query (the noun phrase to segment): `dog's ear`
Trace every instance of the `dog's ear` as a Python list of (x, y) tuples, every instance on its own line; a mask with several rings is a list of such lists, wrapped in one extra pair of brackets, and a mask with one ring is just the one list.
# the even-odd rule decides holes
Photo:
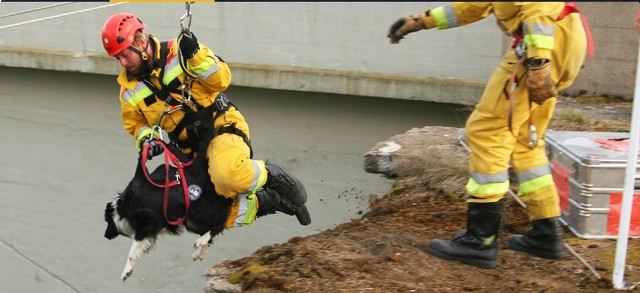
[(118, 230), (113, 218), (114, 216), (115, 210), (112, 202), (110, 202), (106, 204), (105, 213), (104, 218), (105, 216), (105, 220), (107, 223), (107, 227), (104, 234), (104, 237), (108, 239), (112, 239), (116, 238), (119, 234)]
[(112, 221), (112, 217), (114, 210), (112, 202), (108, 202), (106, 205), (104, 215), (106, 223), (107, 222), (109, 222), (110, 218)]

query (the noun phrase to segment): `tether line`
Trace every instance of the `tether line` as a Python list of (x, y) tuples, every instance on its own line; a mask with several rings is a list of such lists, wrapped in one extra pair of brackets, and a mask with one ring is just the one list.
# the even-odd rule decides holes
[(3, 29), (37, 22), (52, 19), (70, 15), (81, 13), (94, 10), (105, 8), (109, 7), (129, 3), (127, 2), (117, 2), (119, 3), (114, 3), (106, 5), (91, 8), (74, 11), (60, 14), (41, 18), (22, 22), (12, 24), (3, 26), (0, 26), (0, 30)]
[(62, 2), (64, 3), (59, 3), (41, 7), (37, 8), (30, 9), (16, 12), (10, 13), (4, 15), (0, 15), (0, 19), (12, 16), (23, 14), (36, 11), (42, 10), (55, 7), (70, 4), (74, 2)]

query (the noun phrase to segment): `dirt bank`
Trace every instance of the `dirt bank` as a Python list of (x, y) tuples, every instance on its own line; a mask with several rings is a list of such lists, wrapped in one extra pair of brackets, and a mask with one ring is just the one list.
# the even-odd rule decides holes
[[(371, 202), (370, 208), (361, 218), (311, 236), (291, 238), (287, 243), (263, 247), (250, 256), (217, 264), (209, 270), (208, 292), (236, 292), (240, 290), (254, 292), (460, 292), (468, 291), (485, 292), (592, 292), (615, 291), (610, 287), (616, 240), (586, 240), (576, 237), (566, 230), (565, 241), (595, 270), (595, 274), (576, 257), (569, 253), (563, 260), (544, 260), (509, 250), (504, 247), (504, 241), (511, 233), (523, 233), (530, 228), (523, 208), (512, 198), (508, 196), (503, 213), (505, 221), (499, 247), (499, 266), (494, 269), (481, 269), (437, 258), (423, 251), (423, 247), (433, 238), (450, 238), (452, 234), (466, 227), (466, 207), (463, 186), (466, 181), (466, 150), (456, 143), (458, 129), (432, 127), (412, 131), (423, 131), (429, 135), (412, 135), (415, 145), (438, 146), (433, 148), (416, 148), (405, 153), (397, 162), (397, 178), (392, 189)], [(607, 131), (628, 129), (631, 107), (629, 102), (597, 101), (562, 98), (551, 128), (558, 130), (588, 130)], [(625, 280), (640, 282), (640, 239), (630, 239)]]

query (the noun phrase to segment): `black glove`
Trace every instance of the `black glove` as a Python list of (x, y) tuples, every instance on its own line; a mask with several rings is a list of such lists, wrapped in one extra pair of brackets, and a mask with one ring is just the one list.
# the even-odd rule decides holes
[(406, 18), (400, 18), (392, 24), (387, 35), (387, 37), (391, 39), (391, 43), (399, 43), (400, 39), (404, 38), (401, 36), (396, 36), (396, 32), (403, 26), (404, 26), (406, 22)]
[(179, 46), (181, 51), (184, 58), (189, 59), (193, 58), (199, 49), (199, 47), (197, 39), (193, 32), (188, 32), (190, 33), (183, 33), (181, 39), (180, 37)]
[(147, 159), (150, 160), (155, 156), (162, 154), (164, 150), (163, 146), (158, 143), (156, 139), (145, 139), (142, 143), (142, 149), (143, 149), (148, 145), (150, 145), (147, 154)]
[(390, 40), (392, 44), (396, 44), (400, 42), (400, 40), (404, 38), (405, 35), (414, 32), (424, 29), (427, 29), (424, 24), (422, 20), (423, 15), (419, 14), (413, 14), (407, 17), (401, 18), (396, 21), (391, 25), (387, 36)]

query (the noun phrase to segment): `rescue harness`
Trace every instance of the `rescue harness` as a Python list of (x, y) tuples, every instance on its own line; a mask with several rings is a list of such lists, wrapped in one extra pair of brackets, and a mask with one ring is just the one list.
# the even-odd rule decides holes
[[(187, 179), (185, 167), (190, 167), (194, 168), (195, 159), (187, 160), (182, 153), (174, 145), (166, 144), (161, 140), (157, 142), (164, 150), (164, 154), (165, 160), (164, 164), (165, 170), (165, 179), (164, 184), (157, 183), (152, 179), (146, 166), (150, 144), (145, 145), (141, 152), (139, 160), (139, 168), (141, 168), (147, 180), (153, 185), (160, 188), (164, 188), (163, 203), (163, 215), (166, 221), (171, 225), (179, 225), (185, 221), (189, 210), (192, 199), (190, 196), (189, 188), (190, 186)], [(185, 211), (182, 217), (172, 220), (168, 218), (167, 214), (171, 188), (178, 185), (182, 185), (182, 191), (184, 195), (185, 205)], [(170, 168), (171, 168), (170, 163), (176, 167), (177, 171), (175, 175), (175, 180), (171, 181), (169, 178)], [(192, 200), (196, 201), (197, 197)]]
[[(148, 107), (159, 100), (164, 102), (169, 108), (160, 118), (157, 125), (159, 126), (164, 115), (180, 110), (184, 112), (184, 116), (172, 131), (168, 133), (170, 141), (180, 148), (184, 149), (188, 148), (192, 151), (188, 155), (193, 158), (194, 151), (199, 154), (204, 153), (209, 142), (216, 136), (223, 133), (230, 133), (240, 136), (250, 149), (250, 157), (253, 158), (253, 151), (247, 135), (233, 124), (214, 129), (214, 121), (221, 116), (232, 106), (237, 109), (238, 107), (233, 104), (223, 92), (216, 97), (211, 105), (204, 107), (191, 97), (190, 90), (190, 81), (186, 80), (185, 85), (176, 77), (166, 85), (162, 82), (164, 74), (164, 68), (169, 50), (173, 42), (160, 42), (160, 57), (152, 74), (147, 75), (141, 80), (153, 92), (143, 100)], [(159, 79), (161, 87), (159, 89), (151, 80), (151, 76), (155, 76)], [(185, 139), (179, 139), (180, 133), (186, 129), (187, 135)], [(173, 97), (171, 93), (182, 95), (182, 100), (180, 101)], [(224, 62), (220, 57), (216, 57)]]
[[(587, 52), (589, 56), (594, 56), (594, 46), (592, 34), (586, 18), (582, 12), (576, 7), (576, 2), (567, 2), (564, 7), (563, 10), (556, 19), (557, 22), (563, 19), (567, 16), (572, 13), (577, 13), (580, 15), (583, 26), (584, 27), (587, 40)], [(524, 43), (522, 40), (524, 36), (520, 28), (515, 32), (513, 34), (513, 38), (512, 42), (511, 47), (518, 50), (526, 50)], [(502, 23), (498, 21), (498, 25), (502, 30), (506, 32), (506, 29)], [(518, 57), (525, 56), (523, 55), (519, 55)]]
[[(206, 163), (205, 156), (208, 145), (214, 137), (223, 133), (228, 133), (240, 136), (250, 149), (250, 158), (253, 158), (253, 151), (248, 136), (233, 123), (216, 129), (213, 122), (232, 107), (237, 108), (230, 101), (223, 92), (219, 93), (210, 105), (205, 107), (192, 98), (190, 89), (193, 81), (197, 79), (196, 75), (188, 70), (187, 61), (179, 48), (176, 58), (184, 75), (184, 81), (180, 81), (178, 76), (166, 84), (162, 81), (169, 51), (174, 41), (161, 42), (159, 48), (155, 48), (156, 42), (147, 41), (152, 44), (152, 51), (161, 53), (156, 63), (152, 65), (151, 73), (139, 78), (153, 93), (143, 99), (145, 104), (149, 106), (159, 101), (164, 102), (167, 109), (159, 117), (157, 123), (152, 129), (149, 139), (153, 139), (156, 130), (160, 138), (157, 142), (164, 150), (165, 183), (161, 184), (153, 181), (146, 166), (150, 143), (142, 147), (139, 160), (139, 167), (149, 182), (156, 187), (164, 188), (163, 213), (167, 222), (172, 225), (178, 225), (185, 221), (190, 207), (190, 202), (198, 199), (190, 197), (190, 187), (187, 178), (203, 178), (202, 173), (206, 174), (207, 181), (211, 182), (205, 167)], [(167, 212), (171, 188), (181, 184), (186, 207), (183, 216), (173, 220), (168, 219)], [(184, 115), (172, 131), (168, 132), (170, 143), (165, 143), (162, 137), (161, 122), (165, 116), (177, 111), (183, 111)], [(177, 39), (178, 43), (184, 35), (191, 34), (190, 28), (192, 15), (189, 2), (185, 2), (186, 11), (180, 20), (181, 31)], [(169, 181), (169, 172), (176, 169), (175, 180)], [(159, 88), (151, 81), (152, 76), (158, 78)], [(180, 135), (185, 130), (187, 135), (185, 139), (180, 139)], [(174, 98), (171, 94), (180, 94), (181, 100)], [(189, 148), (190, 152), (186, 154), (180, 150)], [(225, 62), (222, 58), (216, 56), (220, 61)], [(191, 168), (191, 172), (184, 169)]]
[[(214, 121), (221, 116), (232, 106), (237, 109), (231, 102), (224, 93), (219, 93), (211, 105), (204, 107), (190, 97), (190, 78), (185, 76), (185, 85), (176, 77), (166, 85), (162, 82), (164, 74), (164, 69), (171, 42), (161, 42), (160, 47), (160, 58), (152, 74), (147, 75), (141, 79), (153, 93), (143, 100), (148, 107), (159, 100), (164, 102), (168, 109), (161, 114), (149, 137), (153, 138), (156, 130), (161, 138), (157, 142), (164, 150), (165, 183), (161, 184), (153, 181), (146, 166), (150, 144), (143, 146), (140, 156), (139, 165), (148, 181), (153, 185), (160, 188), (164, 188), (163, 205), (163, 214), (168, 224), (179, 225), (185, 221), (188, 213), (191, 201), (195, 201), (198, 197), (194, 198), (188, 178), (194, 178), (185, 168), (190, 168), (194, 174), (208, 173), (205, 167), (205, 156), (208, 145), (214, 137), (223, 133), (228, 133), (240, 136), (250, 149), (250, 158), (253, 158), (253, 150), (247, 135), (241, 130), (236, 127), (235, 123), (217, 128), (214, 127)], [(181, 184), (185, 202), (185, 210), (183, 216), (173, 220), (168, 218), (167, 214), (171, 188)], [(164, 116), (176, 111), (184, 111), (184, 116), (172, 131), (168, 132), (170, 143), (166, 144), (162, 138), (161, 122)], [(176, 166), (175, 180), (170, 181), (169, 176), (171, 165)], [(151, 80), (152, 75), (159, 79), (161, 87), (157, 87)], [(186, 128), (187, 138), (181, 140), (178, 135)], [(170, 93), (182, 95), (182, 100), (178, 101)], [(189, 148), (191, 152), (187, 155), (179, 149)]]

